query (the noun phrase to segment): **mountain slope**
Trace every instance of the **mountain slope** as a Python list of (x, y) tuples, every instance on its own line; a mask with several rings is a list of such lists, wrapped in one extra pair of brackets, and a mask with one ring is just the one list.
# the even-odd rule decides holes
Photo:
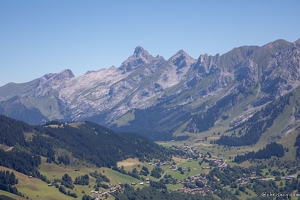
[[(149, 160), (153, 158), (168, 159), (172, 152), (162, 147), (135, 133), (118, 133), (97, 124), (89, 122), (79, 122), (70, 124), (58, 123), (53, 123), (42, 126), (32, 126), (20, 121), (15, 120), (4, 116), (0, 116), (0, 144), (11, 147), (12, 150), (7, 152), (0, 149), (1, 158), (0, 165), (12, 168), (23, 173), (28, 174), (33, 173), (33, 168), (37, 166), (40, 161), (35, 165), (26, 162), (31, 162), (30, 157), (33, 156), (38, 160), (39, 156), (47, 157), (48, 162), (56, 162), (67, 159), (69, 161), (61, 161), (67, 164), (76, 161), (92, 163), (98, 167), (104, 167), (116, 166), (116, 162), (129, 158), (138, 158), (141, 160)], [(21, 157), (25, 158), (29, 161), (17, 164), (22, 161)]]
[[(24, 84), (9, 84), (0, 88), (0, 113), (20, 119), (26, 120), (33, 124), (39, 124), (51, 120), (73, 121), (82, 120), (88, 120), (112, 127), (117, 130), (135, 131), (155, 140), (166, 139), (171, 139), (174, 133), (198, 133), (212, 129), (218, 124), (227, 125), (234, 123), (236, 119), (243, 120), (280, 97), (297, 89), (300, 85), (299, 77), (300, 55), (300, 40), (293, 43), (282, 40), (276, 40), (260, 47), (256, 46), (244, 46), (236, 48), (222, 55), (210, 56), (206, 54), (200, 55), (198, 59), (191, 58), (187, 53), (181, 50), (167, 60), (160, 56), (154, 57), (141, 47), (136, 47), (134, 53), (118, 67), (113, 67), (90, 72), (76, 78), (69, 69), (57, 74), (51, 74)], [(30, 116), (27, 120), (25, 116)]]

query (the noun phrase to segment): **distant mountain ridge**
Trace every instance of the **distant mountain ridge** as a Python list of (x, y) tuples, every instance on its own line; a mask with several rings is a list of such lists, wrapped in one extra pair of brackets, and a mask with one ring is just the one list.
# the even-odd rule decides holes
[(81, 76), (75, 77), (69, 69), (56, 74), (49, 74), (26, 83), (18, 84), (11, 83), (0, 87), (0, 113), (18, 119), (34, 124), (41, 124), (50, 120), (72, 121), (89, 120), (111, 127), (117, 130), (134, 131), (139, 132), (153, 139), (170, 139), (174, 132), (183, 133), (198, 133), (209, 130), (221, 122), (227, 121), (229, 125), (237, 119), (242, 119), (283, 95), (292, 92), (300, 86), (300, 39), (294, 42), (288, 42), (284, 40), (277, 40), (262, 46), (244, 46), (236, 48), (222, 55), (200, 55), (198, 59), (194, 59), (181, 49), (175, 55), (166, 60), (160, 56), (153, 56), (140, 46), (136, 47), (134, 53), (118, 67), (112, 67), (89, 72)]

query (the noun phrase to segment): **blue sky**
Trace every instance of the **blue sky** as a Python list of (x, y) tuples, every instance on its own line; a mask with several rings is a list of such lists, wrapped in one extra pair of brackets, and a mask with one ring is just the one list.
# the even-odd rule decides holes
[(71, 69), (76, 76), (83, 75), (86, 71), (107, 68), (113, 65), (118, 66), (133, 53), (135, 46), (143, 46), (152, 56), (160, 55), (167, 59), (181, 49), (185, 50), (192, 58), (198, 58), (200, 54), (208, 53), (209, 55), (222, 54), (227, 52), (235, 47), (246, 45), (263, 45), (277, 39), (283, 39), (292, 42), (300, 38), (300, 0), (213, 0), (209, 1), (195, 0), (145, 0), (141, 1), (123, 0), (88, 0), (84, 1), (72, 0), (0, 0), (0, 86), (10, 82), (23, 83), (42, 76), (48, 73), (56, 73), (66, 69)]

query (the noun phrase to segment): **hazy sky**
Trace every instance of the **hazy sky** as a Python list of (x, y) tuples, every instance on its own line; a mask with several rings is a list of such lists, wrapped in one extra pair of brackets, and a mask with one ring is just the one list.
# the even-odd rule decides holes
[(209, 55), (222, 54), (236, 47), (246, 45), (262, 45), (278, 39), (283, 39), (292, 42), (300, 38), (300, 0), (221, 0), (217, 1), (187, 0), (138, 0), (134, 1), (126, 0), (80, 0), (0, 0), (0, 86), (10, 82), (23, 83), (42, 76), (48, 73), (56, 73), (66, 69), (71, 69), (76, 76), (82, 75), (89, 70), (97, 70), (101, 68), (107, 68), (113, 65), (118, 66), (133, 53), (136, 46), (143, 46), (152, 56), (160, 55), (167, 59), (181, 49), (185, 50), (192, 58), (198, 58), (200, 54), (208, 53)]

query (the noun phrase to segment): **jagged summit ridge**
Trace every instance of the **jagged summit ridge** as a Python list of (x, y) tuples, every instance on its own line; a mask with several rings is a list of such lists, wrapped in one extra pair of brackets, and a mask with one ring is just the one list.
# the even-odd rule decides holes
[(170, 58), (172, 60), (175, 65), (179, 65), (179, 68), (184, 67), (184, 65), (189, 66), (195, 62), (195, 59), (190, 56), (183, 50), (179, 50), (175, 55)]
[(150, 54), (145, 49), (140, 46), (139, 46), (137, 47), (136, 47), (134, 52), (133, 55), (132, 55), (123, 62), (119, 68), (121, 70), (125, 72), (131, 72), (131, 71), (136, 69), (145, 64), (147, 64), (153, 61), (155, 58)]
[[(44, 121), (61, 119), (67, 121), (90, 120), (107, 125), (112, 125), (118, 123), (118, 119), (129, 127), (141, 118), (140, 112), (145, 112), (142, 119), (152, 115), (154, 121), (165, 130), (169, 130), (169, 120), (180, 118), (175, 124), (183, 126), (181, 130), (196, 132), (204, 129), (193, 125), (200, 119), (206, 116), (204, 112), (211, 107), (229, 99), (231, 104), (221, 103), (224, 105), (214, 119), (216, 124), (225, 119), (232, 114), (227, 112), (246, 99), (242, 106), (243, 108), (234, 113), (235, 117), (242, 116), (248, 110), (253, 110), (299, 87), (300, 83), (298, 79), (300, 75), (299, 45), (282, 40), (278, 40), (261, 47), (257, 46), (244, 46), (236, 48), (222, 55), (218, 54), (214, 56), (204, 54), (195, 59), (182, 50), (179, 51), (167, 60), (160, 56), (153, 57), (147, 50), (140, 46), (135, 47), (133, 54), (126, 59), (119, 67), (112, 67), (89, 72), (81, 76), (75, 77), (69, 69), (56, 74), (48, 74), (40, 78), (24, 84), (10, 84), (4, 87), (0, 87), (0, 114), (11, 115), (25, 111), (32, 113), (31, 109), (36, 109), (34, 112), (41, 111), (40, 116), (45, 116)], [(11, 106), (11, 102), (15, 103), (19, 106)], [(191, 119), (199, 113), (199, 118)], [(39, 103), (42, 99), (47, 103)], [(153, 128), (153, 124), (147, 130)], [(161, 113), (157, 114), (158, 109)]]
[(47, 74), (42, 77), (39, 79), (37, 87), (35, 91), (35, 96), (40, 97), (42, 97), (47, 94), (50, 90), (54, 88), (59, 89), (62, 84), (68, 80), (75, 77), (73, 73), (69, 68), (58, 73), (54, 73)]
[(146, 50), (142, 47), (141, 46), (137, 46), (134, 51), (134, 54), (138, 56), (143, 55), (144, 55), (148, 54), (149, 56), (149, 54), (147, 50)]

